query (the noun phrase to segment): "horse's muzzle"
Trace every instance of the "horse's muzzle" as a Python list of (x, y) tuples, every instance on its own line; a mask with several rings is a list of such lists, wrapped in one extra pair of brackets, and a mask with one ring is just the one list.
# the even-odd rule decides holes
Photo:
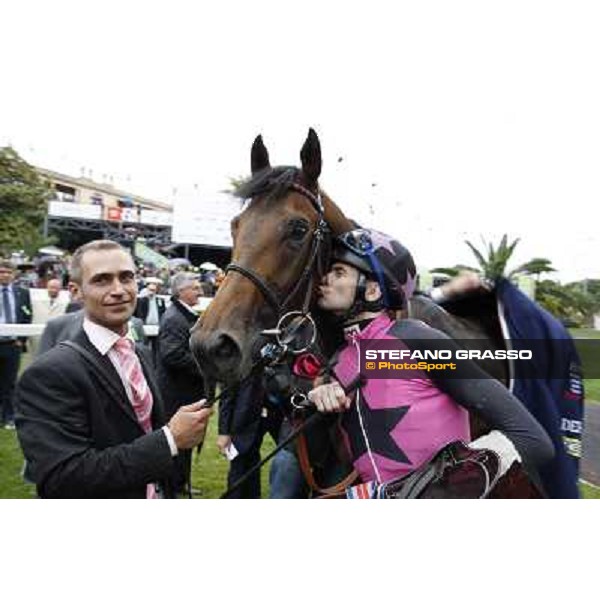
[(199, 340), (193, 335), (191, 339), (191, 349), (200, 368), (204, 375), (213, 379), (220, 381), (230, 381), (238, 378), (242, 361), (242, 353), (239, 345), (233, 337), (226, 333), (215, 332), (215, 333), (206, 338)]

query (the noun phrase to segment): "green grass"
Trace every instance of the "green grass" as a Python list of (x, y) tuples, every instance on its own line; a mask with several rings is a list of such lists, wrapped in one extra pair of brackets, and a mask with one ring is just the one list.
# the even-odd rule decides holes
[[(192, 489), (199, 491), (194, 497), (205, 498), (218, 498), (225, 491), (229, 462), (220, 455), (216, 447), (217, 429), (216, 413), (211, 419), (204, 444), (200, 456), (194, 452), (192, 463)], [(15, 431), (0, 430), (0, 498), (30, 498), (35, 497), (35, 486), (22, 482), (21, 471), (23, 464), (23, 458)], [(263, 497), (268, 497), (268, 475), (269, 463), (261, 471), (261, 488)], [(275, 446), (268, 435), (263, 444), (263, 456)], [(31, 360), (30, 354), (23, 354), (21, 362), (21, 372), (27, 367)]]
[[(225, 491), (228, 466), (228, 461), (219, 454), (216, 448), (216, 418), (212, 417), (204, 445), (200, 456), (194, 454), (192, 465), (192, 488), (199, 491), (194, 497), (203, 498), (217, 498)], [(0, 429), (0, 499), (15, 498), (35, 498), (35, 486), (23, 482), (21, 475), (23, 464), (23, 458), (15, 431)], [(262, 468), (261, 477), (262, 493), (263, 497), (268, 497), (268, 472), (269, 464)], [(270, 437), (263, 445), (264, 453), (274, 448)]]
[[(192, 465), (192, 489), (202, 492), (194, 496), (201, 498), (217, 498), (225, 491), (228, 468), (228, 461), (218, 453), (216, 446), (217, 428), (216, 414), (211, 419), (202, 451), (199, 456), (194, 454)], [(268, 475), (270, 462), (261, 469), (261, 489), (263, 498), (268, 497)], [(274, 446), (271, 437), (266, 436), (262, 448), (262, 455), (265, 456)]]
[[(216, 450), (216, 415), (211, 420), (202, 452), (199, 456), (194, 454), (192, 464), (192, 487), (199, 492), (194, 497), (203, 498), (217, 498), (225, 491), (228, 463)], [(0, 498), (35, 498), (34, 486), (24, 483), (21, 476), (23, 458), (15, 432), (0, 429)], [(600, 403), (600, 379), (585, 379), (586, 399)], [(600, 490), (581, 483), (581, 491), (584, 498), (600, 498)], [(269, 463), (261, 470), (262, 497), (268, 497), (268, 477)], [(600, 337), (600, 332), (586, 329), (575, 329), (570, 332), (575, 337)], [(263, 455), (273, 448), (273, 441), (266, 437), (263, 446)], [(31, 359), (26, 353), (23, 357), (21, 368), (25, 369)]]
[(575, 338), (589, 339), (591, 338), (596, 339), (600, 339), (600, 330), (597, 330), (589, 328), (572, 328), (574, 329), (569, 329), (569, 333)]
[(586, 400), (596, 402), (600, 402), (600, 379), (584, 379), (585, 392)]
[[(216, 420), (213, 418), (201, 455), (193, 458), (192, 474), (193, 488), (197, 489), (202, 492), (194, 495), (198, 498), (217, 498), (224, 492), (228, 462), (218, 454), (214, 442), (216, 438)], [(20, 474), (23, 464), (23, 459), (15, 431), (0, 430), (0, 499), (26, 499), (35, 497), (35, 491), (34, 486), (23, 482)], [(581, 483), (580, 488), (583, 498), (590, 499), (600, 499), (600, 489)], [(263, 497), (267, 497), (268, 483), (268, 465), (261, 470)], [(265, 451), (270, 450), (273, 446), (270, 440), (264, 444)]]
[[(586, 400), (599, 403), (600, 401), (600, 379), (584, 379), (584, 387)], [(600, 339), (600, 331), (589, 328), (578, 328), (576, 329), (569, 329), (570, 334), (577, 339)]]
[(584, 499), (600, 499), (600, 488), (587, 485), (581, 482), (580, 487), (580, 491)]

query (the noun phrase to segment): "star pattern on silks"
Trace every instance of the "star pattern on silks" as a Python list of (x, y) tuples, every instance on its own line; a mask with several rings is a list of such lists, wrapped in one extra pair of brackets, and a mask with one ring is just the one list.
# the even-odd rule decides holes
[[(359, 407), (361, 412), (362, 419), (370, 447), (372, 452), (397, 462), (408, 464), (413, 464), (391, 435), (392, 431), (404, 417), (411, 406), (404, 406), (392, 408), (385, 408), (371, 409), (366, 401), (361, 398)], [(343, 426), (347, 433), (353, 457), (356, 461), (367, 452), (367, 445), (360, 424), (355, 404), (352, 408), (344, 414)]]

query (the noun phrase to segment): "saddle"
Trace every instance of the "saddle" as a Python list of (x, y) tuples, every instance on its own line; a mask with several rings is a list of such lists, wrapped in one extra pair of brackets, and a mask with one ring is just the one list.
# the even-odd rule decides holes
[(378, 488), (377, 497), (384, 499), (456, 499), (515, 498), (543, 498), (543, 494), (530, 482), (520, 465), (516, 463), (502, 476), (498, 476), (500, 463), (498, 455), (490, 449), (474, 449), (469, 447), (460, 440), (449, 444), (436, 453), (431, 460), (412, 473), (396, 480), (383, 484)]
[(475, 499), (488, 497), (497, 482), (500, 462), (496, 453), (488, 449), (471, 449), (460, 440), (447, 445), (436, 453), (432, 459), (413, 472), (403, 477), (381, 485), (378, 491), (378, 497), (385, 499), (439, 499), (443, 498), (458, 499)]

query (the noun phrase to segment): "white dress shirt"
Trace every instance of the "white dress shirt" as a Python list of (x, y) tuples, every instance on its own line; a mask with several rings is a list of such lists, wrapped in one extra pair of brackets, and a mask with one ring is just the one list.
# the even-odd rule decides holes
[(148, 325), (159, 325), (159, 315), (157, 299), (155, 295), (151, 296), (148, 296), (148, 311), (145, 323)]

